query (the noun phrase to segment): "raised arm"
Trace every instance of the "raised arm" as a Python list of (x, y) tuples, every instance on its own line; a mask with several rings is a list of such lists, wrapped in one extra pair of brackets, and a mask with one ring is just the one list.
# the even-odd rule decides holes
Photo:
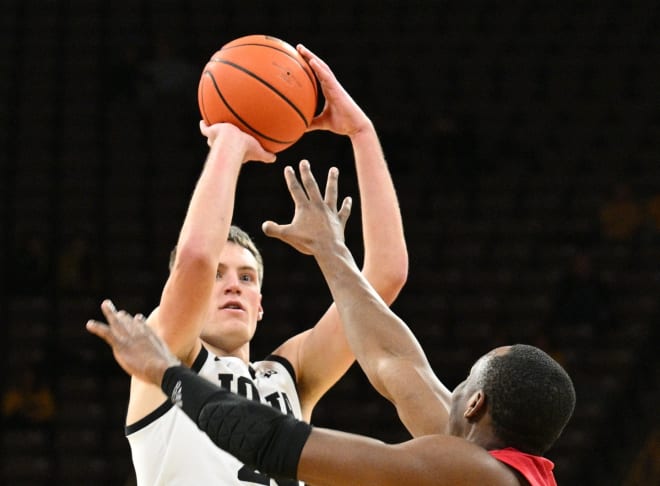
[[(380, 143), (372, 122), (341, 85), (327, 64), (300, 44), (297, 49), (311, 65), (320, 83), (325, 99), (324, 109), (312, 122), (309, 130), (325, 130), (349, 137), (353, 150), (360, 196), (364, 250), (363, 274), (385, 302), (391, 304), (395, 299), (406, 281), (408, 268), (408, 258), (399, 206), (392, 179), (387, 166)], [(313, 328), (287, 342), (277, 351), (290, 359), (296, 369), (302, 406), (307, 419), (316, 402), (346, 371), (354, 361), (354, 357), (346, 341), (340, 317), (333, 304)]]
[(319, 80), (326, 99), (326, 106), (320, 115), (313, 120), (310, 130), (328, 130), (349, 136), (352, 144), (361, 202), (362, 226), (364, 250), (363, 274), (385, 302), (391, 305), (406, 282), (408, 270), (408, 257), (399, 205), (393, 181), (387, 165), (377, 133), (372, 122), (339, 83), (328, 65), (321, 59), (303, 46), (299, 44), (298, 51), (308, 60)]
[(300, 165), (302, 188), (290, 166), (285, 169), (285, 177), (296, 208), (292, 223), (282, 226), (269, 221), (264, 224), (264, 233), (283, 240), (301, 252), (315, 257), (329, 286), (343, 323), (347, 338), (357, 359), (374, 387), (395, 405), (402, 422), (414, 436), (445, 432), (448, 415), (450, 393), (434, 374), (419, 343), (405, 323), (394, 314), (361, 273), (344, 242), (343, 223), (348, 216), (347, 201), (337, 213), (337, 169), (331, 169), (323, 198), (307, 162), (303, 161)]
[(196, 350), (194, 348), (199, 336), (215, 279), (220, 252), (227, 239), (233, 213), (236, 185), (241, 166), (247, 160), (274, 161), (275, 156), (264, 151), (255, 139), (229, 124), (207, 126), (200, 121), (201, 132), (207, 137), (210, 149), (202, 171), (192, 195), (178, 239), (175, 260), (162, 294), (159, 309), (150, 318), (150, 322), (175, 354), (184, 361), (189, 361)]

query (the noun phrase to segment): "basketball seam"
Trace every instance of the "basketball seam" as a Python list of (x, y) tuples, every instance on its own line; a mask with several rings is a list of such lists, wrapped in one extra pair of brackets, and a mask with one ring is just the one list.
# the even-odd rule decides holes
[[(271, 49), (276, 50), (286, 55), (293, 60), (300, 66), (312, 85), (316, 95), (317, 93), (317, 84), (315, 75), (311, 67), (308, 63), (305, 63), (309, 69), (309, 71), (300, 63), (299, 59), (291, 55), (291, 53), (284, 49), (274, 46), (267, 44), (258, 43), (250, 42), (252, 43), (247, 43), (229, 46), (230, 47), (223, 47), (220, 52), (223, 50), (230, 50), (238, 47), (247, 46), (252, 46), (265, 47)], [(211, 59), (213, 61), (215, 60)]]
[(289, 141), (284, 141), (277, 139), (271, 137), (263, 133), (256, 129), (244, 120), (231, 106), (223, 95), (218, 86), (212, 72), (206, 70), (203, 74), (209, 76), (212, 82), (216, 92), (224, 104), (231, 113), (243, 124), (250, 130), (259, 136), (265, 139), (275, 143), (282, 144), (290, 144), (296, 141), (295, 140)]
[(233, 62), (222, 59), (212, 59), (211, 62), (216, 62), (224, 64), (239, 70), (253, 78), (269, 88), (271, 90), (291, 107), (298, 115), (302, 120), (306, 127), (308, 127), (309, 123), (300, 109), (290, 100), (274, 86), (263, 79), (256, 74), (241, 66)]

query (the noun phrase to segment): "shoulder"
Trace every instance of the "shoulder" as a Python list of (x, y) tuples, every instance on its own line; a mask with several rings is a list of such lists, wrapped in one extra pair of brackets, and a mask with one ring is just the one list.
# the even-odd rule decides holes
[(312, 327), (288, 338), (273, 351), (270, 356), (279, 356), (284, 358), (291, 362), (295, 366), (299, 352), (301, 347), (312, 332)]
[(254, 370), (262, 374), (271, 375), (274, 373), (286, 373), (295, 384), (296, 382), (296, 372), (291, 362), (286, 357), (275, 354), (271, 354), (262, 360), (252, 363)]
[(513, 470), (492, 456), (487, 450), (480, 446), (464, 439), (442, 434), (438, 434), (417, 438), (396, 446), (402, 450), (402, 460), (412, 463), (415, 470), (420, 470), (425, 475), (427, 480), (441, 477), (445, 480), (439, 484), (458, 485), (487, 484), (493, 486), (519, 486), (526, 485)]

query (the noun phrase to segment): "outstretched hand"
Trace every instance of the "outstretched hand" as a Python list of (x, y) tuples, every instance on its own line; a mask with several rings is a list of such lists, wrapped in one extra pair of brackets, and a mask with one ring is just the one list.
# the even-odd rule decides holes
[(147, 324), (145, 318), (139, 314), (134, 317), (123, 310), (118, 312), (110, 300), (104, 300), (101, 306), (103, 313), (108, 321), (108, 324), (92, 320), (87, 322), (86, 327), (89, 332), (98, 336), (111, 346), (116, 362), (129, 374), (146, 382), (160, 386), (164, 372), (167, 368), (181, 364), (179, 360), (172, 354), (164, 343)]
[(337, 211), (338, 185), (338, 168), (332, 167), (329, 171), (326, 186), (325, 195), (323, 196), (313, 175), (308, 161), (304, 160), (299, 163), (300, 177), (299, 181), (292, 167), (286, 166), (284, 173), (288, 188), (295, 205), (294, 215), (291, 223), (282, 225), (269, 221), (263, 223), (262, 228), (265, 234), (270, 237), (278, 238), (304, 254), (316, 256), (325, 249), (331, 248), (333, 244), (339, 242), (343, 245), (344, 239), (344, 228), (350, 214), (352, 202), (351, 198), (347, 197), (343, 200), (341, 208)]

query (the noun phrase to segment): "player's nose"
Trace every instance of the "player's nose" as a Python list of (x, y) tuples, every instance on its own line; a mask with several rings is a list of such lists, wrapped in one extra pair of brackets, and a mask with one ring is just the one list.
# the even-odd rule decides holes
[(224, 294), (237, 293), (241, 292), (240, 284), (238, 276), (231, 273), (227, 275), (225, 277)]

